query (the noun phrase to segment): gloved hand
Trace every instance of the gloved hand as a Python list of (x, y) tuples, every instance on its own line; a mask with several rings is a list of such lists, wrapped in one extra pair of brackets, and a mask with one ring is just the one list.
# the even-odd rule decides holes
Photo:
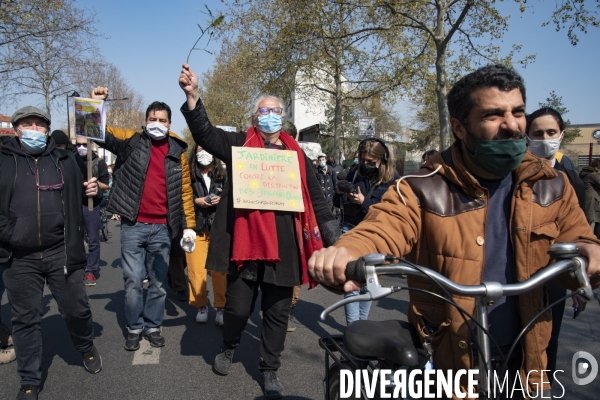
[(180, 244), (183, 250), (188, 253), (192, 253), (193, 252), (195, 248), (196, 232), (192, 229), (184, 229), (183, 234), (183, 236), (180, 242)]

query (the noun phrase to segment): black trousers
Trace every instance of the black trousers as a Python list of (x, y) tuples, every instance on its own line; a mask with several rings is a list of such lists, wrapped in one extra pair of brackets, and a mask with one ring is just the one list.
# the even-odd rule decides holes
[(287, 331), (287, 326), (293, 291), (293, 287), (284, 287), (258, 281), (259, 282), (243, 279), (228, 274), (227, 281), (226, 301), (224, 313), (223, 341), (226, 348), (236, 348), (240, 343), (242, 334), (254, 307), (259, 288), (262, 292), (261, 309), (263, 313), (260, 349), (261, 360), (259, 366), (260, 370), (277, 370), (280, 366), (280, 355), (283, 350)]
[(67, 325), (71, 340), (77, 351), (83, 354), (90, 351), (93, 345), (94, 336), (92, 315), (85, 286), (83, 280), (84, 270), (80, 269), (72, 272), (67, 275), (64, 274), (65, 254), (62, 252), (53, 256), (37, 260), (12, 259), (4, 268), (3, 277), (12, 311), (13, 338), (15, 351), (17, 358), (17, 371), (21, 379), (21, 385), (32, 385), (39, 386), (41, 382), (42, 337), (41, 332), (43, 285), (47, 283), (63, 317)]

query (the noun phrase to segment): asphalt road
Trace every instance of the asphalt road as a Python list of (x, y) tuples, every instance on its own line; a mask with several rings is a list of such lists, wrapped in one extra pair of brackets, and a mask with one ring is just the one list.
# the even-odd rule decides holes
[[(42, 325), (43, 347), (43, 389), (39, 397), (46, 400), (55, 399), (254, 399), (263, 398), (258, 382), (259, 343), (261, 322), (259, 313), (255, 312), (250, 319), (228, 376), (222, 377), (212, 372), (212, 362), (221, 342), (221, 329), (214, 324), (215, 309), (210, 309), (209, 323), (201, 325), (195, 322), (196, 309), (183, 302), (178, 302), (173, 291), (168, 292), (163, 330), (167, 345), (159, 350), (146, 347), (132, 353), (124, 350), (125, 326), (123, 306), (124, 291), (120, 262), (119, 227), (117, 221), (110, 221), (110, 234), (108, 243), (102, 243), (101, 264), (101, 275), (96, 286), (87, 288), (94, 317), (96, 343), (103, 360), (103, 369), (98, 375), (91, 375), (84, 370), (79, 353), (73, 348), (56, 304), (47, 289), (43, 298), (44, 314)], [(323, 309), (340, 298), (320, 287), (309, 291), (303, 288), (295, 316), (299, 323), (296, 331), (288, 334), (279, 374), (288, 399), (323, 399), (324, 355), (317, 342), (318, 337), (340, 333), (345, 324), (343, 309), (338, 309), (323, 323), (317, 317)], [(598, 399), (600, 395), (600, 376), (587, 386), (576, 386), (571, 378), (571, 358), (576, 351), (586, 351), (600, 360), (600, 306), (595, 302), (588, 303), (588, 309), (573, 321), (570, 301), (566, 308), (560, 343), (558, 368), (566, 372), (557, 376), (565, 390), (564, 399)], [(374, 303), (369, 319), (378, 320), (403, 318), (408, 304), (406, 292), (400, 292)], [(14, 399), (20, 387), (15, 362), (0, 366), (0, 399)], [(2, 300), (2, 319), (8, 323), (10, 313), (5, 294)], [(402, 284), (401, 280), (387, 277), (382, 283)], [(561, 397), (562, 389), (555, 387), (554, 396)]]

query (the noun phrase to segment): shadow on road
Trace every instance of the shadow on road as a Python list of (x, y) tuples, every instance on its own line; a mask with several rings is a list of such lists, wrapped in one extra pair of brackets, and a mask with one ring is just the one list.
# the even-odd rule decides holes
[(345, 326), (336, 321), (331, 315), (328, 315), (325, 321), (321, 321), (319, 316), (324, 309), (322, 305), (309, 302), (299, 299), (299, 300), (295, 309), (295, 319), (304, 327), (310, 330), (319, 337), (330, 336), (329, 332), (323, 328), (321, 324), (326, 325), (342, 333), (345, 327)]
[(124, 310), (124, 290), (120, 290), (113, 293), (98, 294), (94, 294), (88, 295), (90, 300), (103, 300), (108, 299), (109, 301), (104, 308), (105, 310), (110, 312), (115, 313), (117, 321), (118, 326), (122, 327), (123, 333), (123, 337), (126, 338), (126, 322)]
[[(63, 318), (59, 313), (45, 318), (41, 321), (42, 345), (42, 361), (41, 365), (42, 375), (42, 387), (48, 376), (48, 371), (52, 364), (55, 356), (60, 357), (67, 365), (77, 365), (83, 368), (82, 355), (75, 349), (70, 340), (70, 336)], [(102, 336), (103, 326), (94, 321), (93, 325), (94, 335), (96, 338)], [(52, 297), (50, 295), (44, 297)]]

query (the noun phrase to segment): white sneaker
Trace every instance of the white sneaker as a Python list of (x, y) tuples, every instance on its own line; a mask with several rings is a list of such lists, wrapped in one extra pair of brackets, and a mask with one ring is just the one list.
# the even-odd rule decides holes
[(10, 347), (6, 349), (0, 349), (0, 364), (6, 364), (11, 362), (15, 360), (16, 358), (14, 347)]
[(196, 322), (199, 323), (206, 323), (208, 319), (208, 307), (206, 306), (198, 308), (197, 316), (196, 317)]
[(215, 323), (218, 326), (222, 326), (224, 325), (224, 321), (223, 317), (224, 313), (224, 309), (218, 309), (216, 314)]

